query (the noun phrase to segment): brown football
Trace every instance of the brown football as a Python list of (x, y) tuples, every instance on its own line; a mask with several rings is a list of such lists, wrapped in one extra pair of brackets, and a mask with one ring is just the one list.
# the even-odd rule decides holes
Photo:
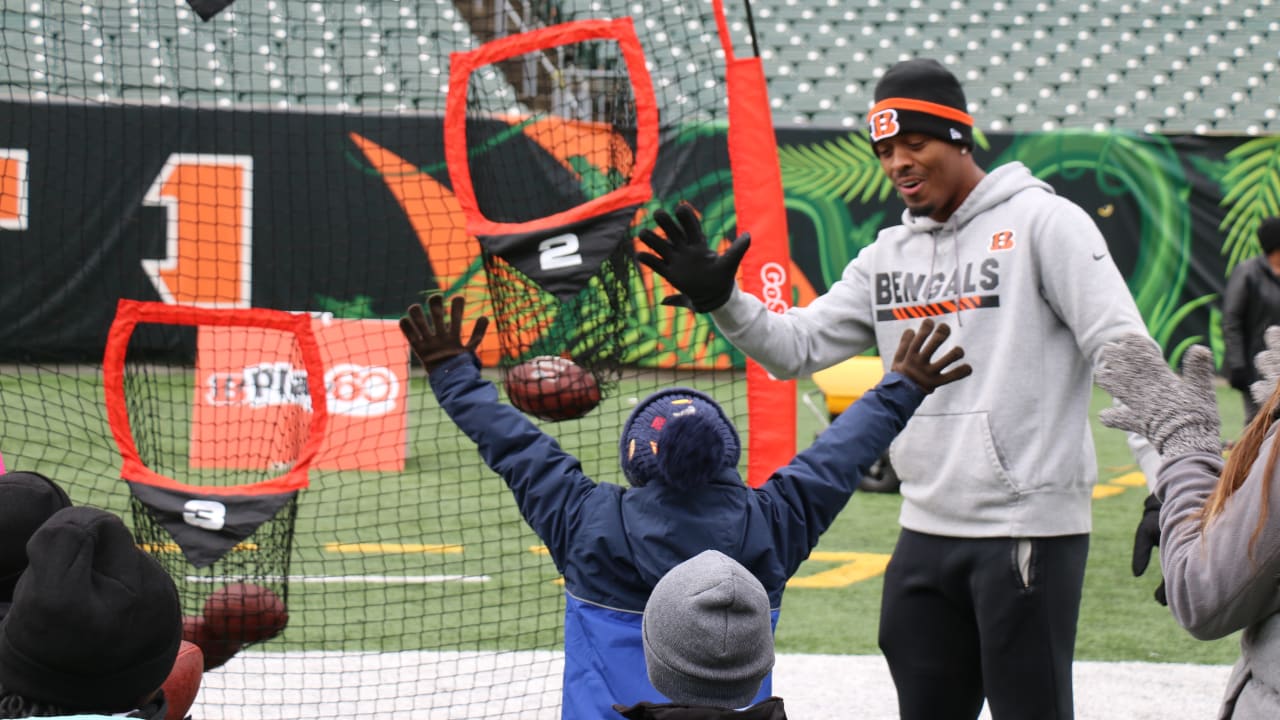
[(601, 398), (599, 384), (592, 373), (566, 358), (554, 356), (539, 356), (510, 368), (506, 373), (505, 386), (508, 398), (512, 405), (530, 415), (550, 421), (561, 421), (581, 417), (597, 406)]
[(242, 648), (242, 644), (224, 636), (219, 635), (214, 632), (203, 616), (183, 616), (183, 640), (199, 647), (202, 652), (203, 670), (208, 671), (220, 667), (232, 658)]
[(184, 639), (180, 644), (178, 653), (173, 666), (162, 686), (168, 707), (163, 720), (184, 720), (198, 693), (204, 671), (205, 660), (202, 649), (196, 643)]
[(249, 583), (233, 583), (217, 589), (206, 598), (203, 609), (204, 622), (214, 637), (227, 639), (236, 644), (247, 644), (260, 642), (274, 637), (284, 629), (288, 622), (288, 612), (282, 599), (270, 589), (260, 585)]

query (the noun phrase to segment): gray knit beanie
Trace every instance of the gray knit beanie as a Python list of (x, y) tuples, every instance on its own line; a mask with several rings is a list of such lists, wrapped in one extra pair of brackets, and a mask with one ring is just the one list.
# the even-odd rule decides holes
[(655, 586), (645, 608), (643, 619), (643, 644), (650, 683), (674, 703), (736, 709), (751, 704), (775, 661), (769, 598), (761, 583), (738, 562), (718, 551), (708, 550), (672, 568)]

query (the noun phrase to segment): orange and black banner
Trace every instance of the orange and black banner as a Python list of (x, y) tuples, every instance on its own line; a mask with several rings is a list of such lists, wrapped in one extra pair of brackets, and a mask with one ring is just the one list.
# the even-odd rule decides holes
[[(117, 301), (122, 298), (209, 307), (319, 311), (349, 319), (394, 319), (431, 289), (458, 291), (478, 271), (479, 244), (457, 199), (445, 161), (443, 116), (424, 114), (349, 114), (0, 100), (0, 362), (100, 360)], [(1258, 251), (1251, 232), (1267, 206), (1248, 192), (1275, 139), (1238, 137), (1131, 136), (1063, 131), (1030, 135), (988, 134), (974, 155), (985, 170), (1016, 159), (1087, 211), (1101, 230), (1145, 317), (1167, 348), (1186, 342), (1215, 342), (1222, 289), (1230, 268)], [(860, 130), (778, 127), (776, 135), (785, 218), (757, 217), (746, 207), (731, 215), (733, 198), (714, 176), (729, 173), (728, 132), (720, 125), (689, 133), (688, 128), (661, 128), (650, 181), (653, 196), (643, 208), (671, 208), (684, 199), (752, 228), (756, 242), (785, 240), (789, 261), (757, 269), (766, 286), (785, 274), (778, 302), (801, 306), (826, 289), (880, 228), (898, 224), (903, 207), (889, 189), (880, 193), (881, 173)], [(554, 173), (568, 173), (574, 164), (539, 142), (538, 126), (515, 127), (511, 121), (468, 119), (468, 129)], [(195, 335), (174, 328), (136, 338), (139, 347), (162, 353), (194, 354)], [(541, 217), (546, 193), (529, 193), (503, 199), (530, 205), (519, 217)], [(564, 182), (522, 175), (525, 186), (560, 187)], [(743, 368), (746, 359), (729, 349), (719, 356)], [(660, 334), (665, 315), (646, 318)]]

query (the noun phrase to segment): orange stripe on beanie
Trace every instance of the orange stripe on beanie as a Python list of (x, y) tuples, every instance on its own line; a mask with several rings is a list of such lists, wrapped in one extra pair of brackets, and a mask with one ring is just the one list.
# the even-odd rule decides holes
[(875, 88), (875, 103), (868, 115), (868, 126), (873, 143), (904, 133), (920, 133), (951, 142), (971, 147), (974, 121), (967, 111), (967, 105), (963, 90), (957, 78), (940, 63), (930, 59), (913, 59), (898, 63), (885, 72)]

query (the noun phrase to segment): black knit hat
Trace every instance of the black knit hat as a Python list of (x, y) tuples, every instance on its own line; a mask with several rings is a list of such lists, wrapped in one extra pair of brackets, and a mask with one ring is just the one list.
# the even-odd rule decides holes
[(71, 502), (65, 491), (44, 475), (34, 472), (16, 471), (0, 475), (0, 618), (4, 614), (18, 578), (27, 565), (26, 543), (39, 526), (57, 511), (69, 506)]
[(0, 686), (13, 693), (75, 711), (120, 712), (132, 709), (161, 687), (173, 666), (182, 637), (182, 612), (175, 584), (162, 567), (134, 544), (134, 539), (119, 517), (92, 507), (71, 507), (58, 511), (37, 530), (26, 546), (30, 564), (17, 583), (11, 609), (0, 625)]
[(1263, 220), (1260, 224), (1257, 231), (1257, 236), (1259, 244), (1264, 254), (1269, 254), (1274, 251), (1280, 250), (1280, 217), (1272, 217)]
[(931, 59), (913, 59), (898, 63), (887, 70), (877, 84), (874, 95), (875, 103), (867, 116), (872, 143), (903, 133), (921, 133), (950, 142), (972, 147), (973, 118), (968, 114), (964, 92), (957, 78), (940, 63)]

